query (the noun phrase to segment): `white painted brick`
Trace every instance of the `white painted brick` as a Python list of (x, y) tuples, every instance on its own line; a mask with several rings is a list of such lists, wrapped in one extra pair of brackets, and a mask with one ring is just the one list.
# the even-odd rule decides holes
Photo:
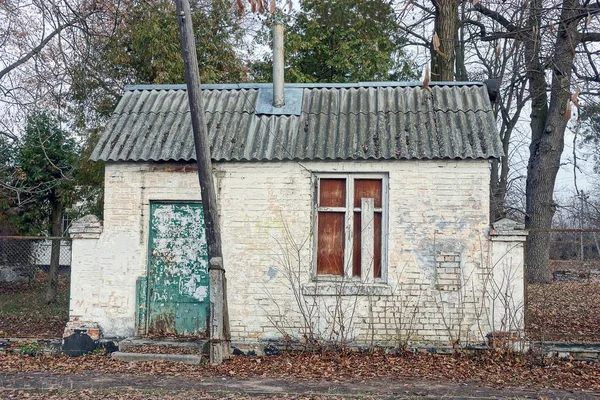
[[(348, 322), (355, 338), (370, 338), (370, 321), (374, 321), (377, 331), (375, 341), (392, 340), (390, 334), (399, 325), (406, 327), (411, 323), (422, 341), (447, 340), (447, 332), (442, 325), (442, 314), (453, 321), (458, 317), (447, 309), (458, 306), (455, 300), (443, 298), (434, 287), (436, 261), (451, 270), (461, 259), (452, 254), (440, 259), (434, 249), (442, 243), (461, 245), (463, 261), (473, 270), (488, 268), (474, 263), (488, 259), (489, 166), (486, 160), (470, 161), (432, 161), (302, 162), (308, 169), (318, 171), (381, 172), (389, 174), (389, 194), (388, 283), (392, 286), (393, 296), (361, 296), (357, 299), (343, 298), (347, 313), (355, 305), (354, 318)], [(284, 317), (291, 334), (298, 334), (303, 325), (294, 296), (280, 264), (286, 225), (297, 244), (309, 238), (313, 214), (313, 188), (310, 173), (294, 162), (244, 163), (216, 163), (219, 210), (221, 216), (224, 262), (228, 278), (231, 331), (234, 340), (250, 340), (280, 334), (268, 318)], [(169, 171), (175, 164), (158, 166), (141, 163), (108, 163), (106, 169), (105, 216), (104, 231), (99, 240), (74, 240), (73, 245), (73, 268), (71, 314), (99, 323), (107, 336), (127, 336), (133, 334), (135, 315), (135, 279), (146, 275), (149, 205), (154, 200), (198, 200), (200, 196), (196, 172)], [(317, 329), (328, 333), (330, 319), (325, 309), (334, 303), (331, 298), (311, 297), (306, 301), (321, 310), (313, 321)], [(313, 246), (310, 238), (300, 252), (303, 263), (302, 284), (309, 283)], [(473, 273), (466, 293), (470, 297), (472, 288), (482, 293), (486, 273)], [(446, 271), (441, 278), (447, 285), (459, 283), (458, 274)], [(522, 257), (519, 266), (505, 258), (502, 271), (513, 268), (522, 278)], [(464, 322), (462, 335), (477, 338), (476, 332), (469, 332), (472, 324)], [(409, 323), (410, 315), (416, 306), (419, 316)], [(474, 308), (473, 301), (464, 301), (460, 307)], [(518, 248), (511, 255), (511, 260), (519, 256)], [(515, 295), (522, 300), (522, 290)], [(374, 313), (369, 315), (369, 302)], [(276, 304), (283, 315), (278, 315)], [(405, 318), (399, 322), (399, 313)]]

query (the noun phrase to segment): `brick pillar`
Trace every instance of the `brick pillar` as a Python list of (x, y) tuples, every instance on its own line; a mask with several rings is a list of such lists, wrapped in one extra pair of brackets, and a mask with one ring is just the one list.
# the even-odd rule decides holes
[(517, 341), (524, 336), (525, 293), (524, 286), (524, 244), (528, 234), (525, 230), (523, 224), (507, 219), (503, 219), (494, 223), (490, 232), (490, 243), (491, 247), (489, 268), (486, 280), (486, 292), (489, 312), (490, 336), (493, 340), (510, 338), (511, 341)]
[(89, 320), (89, 316), (83, 315), (81, 311), (77, 307), (79, 298), (85, 292), (80, 289), (85, 285), (93, 284), (90, 280), (89, 268), (95, 268), (89, 265), (90, 260), (93, 260), (98, 241), (103, 231), (103, 223), (95, 216), (91, 215), (87, 215), (73, 222), (69, 230), (72, 242), (71, 285), (70, 296), (69, 319), (63, 333), (63, 338), (70, 336), (77, 331), (87, 334), (92, 340), (99, 340), (102, 333), (101, 328), (98, 323)]

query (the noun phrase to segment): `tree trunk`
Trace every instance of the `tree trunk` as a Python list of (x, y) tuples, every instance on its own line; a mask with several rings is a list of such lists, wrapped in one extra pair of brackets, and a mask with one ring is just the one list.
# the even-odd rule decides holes
[(514, 127), (514, 123), (510, 122), (504, 125), (504, 134), (502, 138), (503, 149), (504, 155), (498, 160), (493, 160), (491, 167), (491, 208), (490, 206), (491, 221), (494, 222), (506, 217), (505, 203), (506, 199), (508, 181), (509, 163), (509, 149), (511, 134)]
[(437, 52), (432, 45), (432, 54), (431, 77), (431, 81), (454, 81), (455, 50), (458, 28), (458, 8), (459, 2), (456, 0), (434, 0), (433, 3), (435, 7), (435, 20), (434, 29), (439, 38), (440, 44)]
[(530, 231), (527, 242), (526, 255), (526, 281), (541, 283), (550, 281), (549, 265), (550, 233), (538, 231), (550, 228), (555, 210), (553, 195), (556, 178), (564, 145), (564, 135), (568, 119), (565, 115), (570, 96), (571, 72), (574, 60), (574, 50), (577, 45), (577, 24), (579, 19), (573, 17), (579, 13), (579, 4), (577, 0), (564, 0), (561, 15), (561, 21), (567, 21), (560, 24), (558, 31), (552, 64), (553, 68), (550, 103), (548, 107), (547, 90), (544, 67), (540, 61), (540, 41), (542, 1), (536, 0), (531, 3), (528, 31), (532, 32), (525, 42), (525, 53), (528, 66), (528, 78), (532, 103), (531, 125), (532, 135), (527, 173), (526, 190), (526, 212), (525, 225)]
[[(469, 80), (465, 62), (465, 44), (464, 25), (458, 21), (457, 22), (455, 46), (455, 75), (456, 81), (461, 81), (465, 82)], [(466, 2), (462, 2), (460, 9), (461, 16), (461, 20), (465, 20), (465, 6)]]
[(51, 252), (51, 257), (49, 271), (49, 276), (45, 300), (48, 305), (55, 302), (57, 296), (58, 280), (58, 276), (60, 260), (61, 240), (56, 238), (62, 237), (63, 206), (60, 201), (54, 196), (52, 196), (51, 205), (51, 219), (52, 229), (51, 236), (55, 238), (52, 239)]

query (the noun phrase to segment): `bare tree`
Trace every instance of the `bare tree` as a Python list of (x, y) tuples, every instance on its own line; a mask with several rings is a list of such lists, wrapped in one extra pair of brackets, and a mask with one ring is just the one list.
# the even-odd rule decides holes
[[(522, 112), (529, 99), (527, 92), (522, 42), (511, 42), (500, 39), (495, 41), (482, 42), (481, 38), (486, 37), (488, 32), (495, 31), (501, 27), (498, 23), (474, 10), (470, 2), (451, 0), (423, 1), (419, 2), (411, 1), (406, 2), (399, 11), (400, 26), (407, 36), (410, 44), (425, 48), (431, 57), (432, 71), (431, 80), (453, 81), (452, 80), (466, 81), (470, 80), (485, 81), (494, 78), (494, 82), (488, 81), (490, 86), (495, 85), (496, 99), (494, 107), (504, 151), (504, 155), (498, 160), (492, 160), (491, 181), (491, 196), (490, 219), (494, 221), (503, 218), (510, 212), (518, 210), (518, 216), (522, 217), (521, 207), (507, 203), (507, 198), (518, 199), (518, 193), (508, 193), (511, 188), (517, 188), (523, 175), (517, 170), (511, 170), (511, 159), (519, 164), (518, 156), (523, 144), (516, 140), (513, 134), (518, 127)], [(524, 18), (524, 10), (507, 10), (511, 19), (519, 20)]]
[[(600, 78), (598, 71), (600, 50), (590, 43), (600, 41), (600, 27), (598, 21), (600, 2), (588, 0), (555, 0), (550, 2), (538, 0), (488, 1), (484, 3), (474, 0), (470, 8), (463, 7), (467, 2), (435, 1), (430, 4), (407, 3), (420, 15), (415, 24), (436, 20), (432, 34), (414, 29), (416, 25), (405, 25), (403, 29), (414, 39), (413, 43), (423, 44), (432, 50), (432, 79), (447, 79), (464, 74), (461, 63), (471, 66), (474, 54), (485, 65), (490, 66), (490, 58), (484, 49), (497, 48), (504, 42), (504, 51), (511, 51), (514, 57), (501, 68), (488, 68), (488, 72), (508, 76), (501, 91), (503, 100), (497, 107), (505, 154), (510, 154), (511, 132), (515, 129), (524, 105), (529, 102), (531, 109), (530, 122), (531, 138), (529, 147), (530, 153), (527, 169), (525, 215), (526, 226), (531, 231), (527, 245), (527, 281), (532, 282), (545, 282), (549, 280), (548, 267), (549, 243), (547, 230), (551, 225), (555, 209), (553, 197), (556, 178), (564, 145), (564, 138), (572, 103), (576, 106), (588, 96), (597, 95)], [(505, 198), (508, 185), (508, 160), (504, 159), (498, 164), (494, 164), (492, 171), (492, 193), (497, 203), (492, 205), (494, 219), (504, 214), (499, 200)], [(465, 31), (467, 24), (479, 29), (479, 38), (468, 45), (469, 30)], [(454, 51), (458, 53), (452, 53), (448, 46), (452, 38), (449, 29), (455, 29)], [(577, 82), (584, 87), (579, 96), (574, 94)], [(448, 70), (443, 73), (437, 70), (440, 65)], [(449, 70), (454, 66), (456, 72)]]
[(67, 101), (66, 94), (70, 84), (69, 64), (76, 55), (85, 52), (84, 37), (90, 35), (97, 24), (97, 17), (110, 2), (87, 0), (7, 0), (0, 2), (0, 49), (3, 55), (0, 61), (0, 110), (3, 114), (1, 130), (5, 136), (18, 136), (18, 127), (22, 127), (26, 115), (43, 108), (64, 109)]
[[(527, 83), (525, 72), (522, 42), (498, 40), (481, 43), (481, 38), (486, 37), (487, 32), (496, 30), (499, 26), (495, 21), (485, 18), (463, 2), (460, 11), (459, 39), (457, 47), (456, 75), (468, 76), (472, 80), (487, 81), (488, 87), (494, 96), (493, 108), (496, 117), (504, 155), (497, 160), (491, 161), (491, 187), (490, 218), (492, 222), (503, 218), (517, 210), (521, 219), (524, 214), (520, 207), (508, 202), (508, 190), (517, 188), (515, 184), (523, 177), (519, 170), (519, 154), (523, 145), (515, 136), (523, 110), (529, 100), (526, 89)], [(511, 17), (515, 19), (523, 19), (523, 11), (514, 10)], [(463, 62), (458, 61), (462, 56)], [(512, 169), (513, 164), (518, 168)], [(468, 62), (468, 69), (465, 60)]]
[[(598, 54), (586, 50), (589, 42), (600, 41), (600, 30), (597, 23), (600, 10), (600, 3), (587, 0), (568, 0), (549, 2), (534, 0), (524, 3), (496, 4), (494, 10), (479, 3), (473, 8), (502, 25), (503, 31), (489, 34), (482, 40), (512, 39), (523, 43), (529, 93), (531, 100), (531, 130), (530, 155), (527, 168), (525, 225), (531, 231), (527, 242), (526, 265), (526, 278), (528, 282), (549, 282), (548, 264), (550, 245), (549, 234), (546, 230), (550, 228), (556, 207), (553, 197), (556, 179), (564, 146), (564, 137), (571, 111), (571, 102), (577, 105), (579, 100), (573, 93), (574, 77), (587, 83), (600, 81), (597, 69)], [(528, 17), (522, 21), (506, 19), (500, 8), (525, 9)], [(578, 68), (578, 63), (587, 63), (587, 69)]]

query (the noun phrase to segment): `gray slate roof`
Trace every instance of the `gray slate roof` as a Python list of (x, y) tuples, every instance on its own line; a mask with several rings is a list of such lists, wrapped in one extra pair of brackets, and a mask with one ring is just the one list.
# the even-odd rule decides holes
[[(423, 90), (418, 84), (380, 83), (305, 85), (286, 84), (286, 89), (294, 87), (301, 103), (299, 115), (256, 114), (259, 92), (270, 89), (272, 84), (203, 85), (204, 102), (213, 159), (217, 161), (254, 160), (313, 160), (414, 159), (479, 159), (496, 158), (502, 155), (502, 148), (486, 87), (482, 84), (464, 83), (451, 83), (435, 85)], [(116, 161), (165, 161), (194, 160), (195, 156), (187, 95), (185, 85), (128, 86), (92, 155), (93, 160)]]

